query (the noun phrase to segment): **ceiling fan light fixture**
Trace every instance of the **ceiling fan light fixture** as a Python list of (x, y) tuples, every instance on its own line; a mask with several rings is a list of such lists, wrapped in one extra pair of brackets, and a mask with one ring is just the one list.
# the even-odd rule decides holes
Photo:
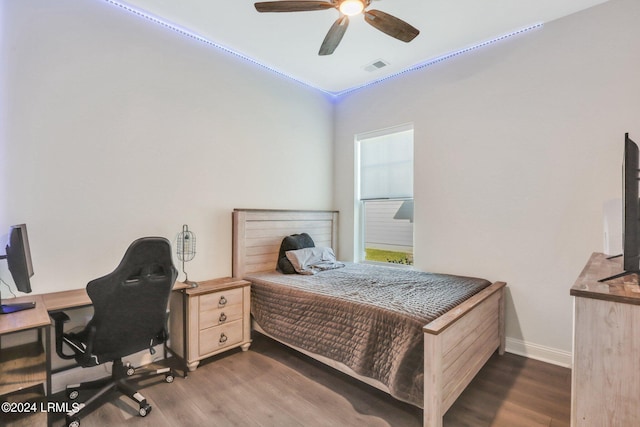
[(341, 2), (339, 8), (340, 12), (348, 16), (353, 16), (361, 13), (364, 9), (364, 5), (363, 1), (359, 0), (345, 0)]

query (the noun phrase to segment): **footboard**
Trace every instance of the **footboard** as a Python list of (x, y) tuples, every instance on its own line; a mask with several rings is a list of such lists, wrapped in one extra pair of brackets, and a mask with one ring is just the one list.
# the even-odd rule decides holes
[(441, 427), (443, 416), (482, 367), (496, 350), (503, 355), (505, 342), (504, 327), (504, 282), (496, 282), (465, 302), (427, 325), (423, 328), (424, 336), (424, 427)]

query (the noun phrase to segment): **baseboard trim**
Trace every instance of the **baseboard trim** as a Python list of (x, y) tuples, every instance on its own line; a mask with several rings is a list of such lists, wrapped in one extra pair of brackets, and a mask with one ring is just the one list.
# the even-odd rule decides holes
[(566, 351), (535, 344), (512, 338), (506, 337), (505, 351), (533, 359), (560, 366), (570, 368), (572, 367), (572, 353)]

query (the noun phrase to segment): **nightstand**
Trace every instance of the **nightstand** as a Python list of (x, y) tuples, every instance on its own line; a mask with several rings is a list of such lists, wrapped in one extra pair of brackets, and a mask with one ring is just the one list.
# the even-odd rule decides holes
[(182, 293), (174, 292), (171, 297), (170, 304), (170, 342), (169, 347), (172, 352), (183, 359), (189, 371), (194, 371), (197, 367), (201, 360), (217, 354), (240, 346), (243, 351), (247, 351), (251, 343), (250, 330), (250, 282), (228, 277), (198, 282), (199, 287), (183, 289)]

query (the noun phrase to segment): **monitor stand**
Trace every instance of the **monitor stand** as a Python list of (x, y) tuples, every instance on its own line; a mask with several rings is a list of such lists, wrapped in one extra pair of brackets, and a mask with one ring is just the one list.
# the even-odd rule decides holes
[(633, 274), (637, 274), (640, 272), (636, 271), (623, 271), (623, 272), (611, 276), (606, 278), (600, 279), (599, 278), (598, 282), (604, 282), (618, 278)]
[(16, 312), (35, 308), (36, 304), (35, 302), (18, 303), (2, 304), (1, 301), (1, 292), (0, 295), (0, 314), (7, 314)]
[[(640, 271), (623, 271), (623, 272), (601, 279), (598, 280), (598, 282), (604, 282), (618, 278), (633, 274), (640, 274)], [(622, 255), (624, 254), (618, 254), (616, 255), (610, 256), (605, 259), (609, 260), (617, 258), (624, 256)]]

